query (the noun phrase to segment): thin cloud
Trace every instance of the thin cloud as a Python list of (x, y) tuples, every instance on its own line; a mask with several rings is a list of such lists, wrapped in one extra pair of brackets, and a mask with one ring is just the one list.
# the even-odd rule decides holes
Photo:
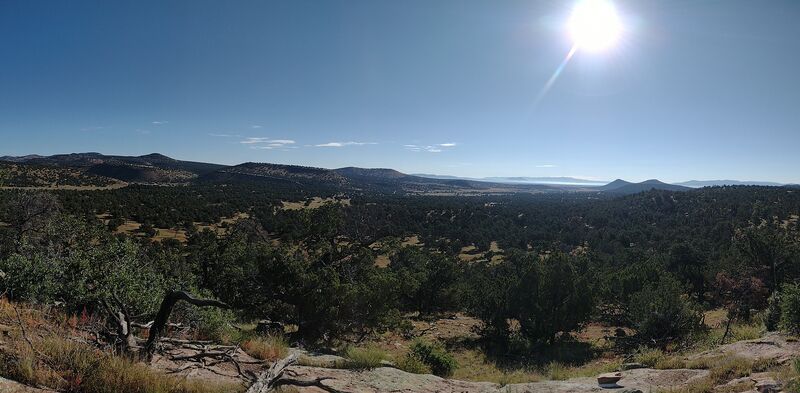
[(257, 129), (264, 128), (260, 125), (251, 125), (250, 128), (255, 129)]
[(151, 133), (151, 131), (147, 129), (136, 129), (136, 132), (143, 135), (147, 135)]
[(213, 137), (230, 138), (234, 137), (238, 138), (242, 136), (241, 135), (231, 134), (225, 134), (209, 133), (208, 135)]
[(438, 153), (442, 152), (446, 149), (448, 149), (456, 146), (456, 143), (439, 143), (441, 144), (427, 145), (421, 145), (409, 144), (403, 145), (404, 148), (411, 151), (418, 152)]
[(161, 125), (168, 124), (168, 121), (152, 121), (151, 124), (156, 125)]
[(262, 143), (266, 144), (273, 143), (278, 143), (286, 145), (290, 145), (295, 143), (295, 141), (288, 139), (277, 139), (257, 137), (248, 137), (243, 140), (239, 142), (246, 145), (252, 145)]
[(103, 126), (93, 126), (89, 127), (86, 127), (79, 129), (84, 132), (99, 131), (105, 129), (105, 127)]
[(297, 143), (293, 140), (285, 139), (273, 139), (265, 137), (249, 137), (239, 142), (242, 144), (249, 145), (251, 149), (267, 150), (278, 149), (291, 148), (297, 148), (293, 146), (289, 146)]
[(378, 143), (370, 142), (360, 142), (350, 141), (348, 142), (330, 142), (321, 144), (313, 145), (316, 147), (338, 147), (353, 146), (374, 145)]
[(536, 168), (556, 168), (557, 166), (558, 165), (550, 164), (544, 164), (542, 165), (536, 165)]
[(272, 150), (279, 149), (284, 151), (288, 151), (288, 149), (296, 149), (299, 147), (295, 146), (289, 146), (281, 144), (270, 144), (268, 145), (260, 145), (252, 146), (249, 148), (256, 150)]

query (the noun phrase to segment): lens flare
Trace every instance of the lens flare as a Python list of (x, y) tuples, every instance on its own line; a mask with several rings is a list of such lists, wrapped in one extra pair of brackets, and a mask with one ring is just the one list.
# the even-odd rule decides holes
[(583, 0), (575, 5), (568, 23), (568, 29), (575, 46), (581, 50), (594, 51), (602, 51), (612, 46), (618, 41), (623, 29), (622, 24), (614, 6), (609, 0)]

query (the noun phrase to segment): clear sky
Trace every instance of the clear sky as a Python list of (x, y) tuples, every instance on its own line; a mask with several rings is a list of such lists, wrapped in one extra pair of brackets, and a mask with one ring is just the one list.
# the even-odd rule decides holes
[(604, 52), (576, 52), (551, 88), (537, 102), (537, 96), (573, 45), (565, 29), (574, 1), (418, 0), (154, 1), (0, 0), (0, 155), (45, 154), (88, 151), (135, 155), (157, 152), (182, 159), (233, 164), (248, 161), (286, 163), (328, 167), (354, 166), (395, 168), (405, 172), (479, 176), (576, 176), (598, 179), (731, 179), (800, 182), (800, 1), (667, 1), (615, 1), (624, 28), (618, 44)]

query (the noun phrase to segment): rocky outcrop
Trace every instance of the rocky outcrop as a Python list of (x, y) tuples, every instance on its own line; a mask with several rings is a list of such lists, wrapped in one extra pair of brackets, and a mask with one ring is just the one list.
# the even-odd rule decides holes
[(769, 333), (761, 338), (753, 340), (741, 341), (723, 345), (717, 348), (687, 357), (688, 360), (693, 360), (710, 358), (735, 356), (752, 360), (773, 361), (778, 364), (782, 364), (800, 355), (800, 343), (795, 339), (779, 333)]
[[(392, 368), (380, 368), (364, 371), (319, 368), (315, 367), (292, 366), (286, 369), (285, 375), (290, 376), (286, 381), (295, 381), (286, 385), (293, 386), (301, 393), (337, 392), (342, 393), (367, 393), (390, 392), (417, 393), (446, 392), (473, 393), (571, 393), (598, 392), (608, 390), (599, 386), (596, 378), (578, 378), (562, 381), (547, 381), (501, 386), (495, 383), (458, 381), (445, 379), (431, 375), (411, 374)], [(618, 393), (648, 392), (658, 389), (680, 389), (708, 376), (708, 371), (683, 369), (671, 370), (637, 369), (622, 372), (623, 378), (614, 389), (609, 390)]]

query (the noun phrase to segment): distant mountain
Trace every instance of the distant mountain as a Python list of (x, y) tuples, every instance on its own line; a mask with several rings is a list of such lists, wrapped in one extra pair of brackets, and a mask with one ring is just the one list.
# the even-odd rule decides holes
[(691, 180), (685, 182), (675, 183), (675, 184), (689, 187), (693, 188), (697, 188), (713, 186), (733, 186), (742, 185), (765, 186), (783, 186), (784, 184), (775, 182), (753, 181), (725, 180)]
[(523, 193), (560, 192), (561, 189), (545, 185), (529, 184), (506, 184), (460, 179), (435, 179), (405, 174), (392, 169), (347, 167), (336, 169), (330, 169), (263, 163), (246, 163), (224, 168), (201, 176), (195, 181), (203, 183), (222, 184), (249, 183), (268, 184), (273, 187), (296, 191), (311, 192), (315, 191), (334, 192), (372, 192), (392, 194), (418, 193), (425, 194), (433, 193), (441, 195), (470, 195), (488, 193)]
[[(639, 183), (632, 183), (619, 179), (604, 185), (598, 185), (596, 181), (570, 177), (498, 177), (470, 178), (424, 174), (413, 175), (386, 168), (367, 168), (349, 167), (330, 169), (291, 165), (249, 162), (233, 166), (179, 160), (157, 153), (138, 156), (118, 156), (89, 152), (47, 156), (33, 155), (19, 157), (7, 156), (0, 158), (7, 165), (16, 165), (20, 184), (48, 184), (69, 182), (77, 185), (83, 182), (94, 184), (121, 181), (128, 183), (163, 184), (189, 184), (194, 183), (217, 184), (255, 183), (303, 192), (318, 190), (330, 192), (430, 193), (441, 195), (472, 195), (490, 193), (500, 194), (523, 193), (601, 191), (617, 194), (630, 194), (654, 189), (680, 191), (686, 191), (692, 188), (650, 180)], [(40, 168), (65, 168), (70, 170), (54, 180), (42, 177), (46, 172)], [(37, 171), (35, 176), (27, 176), (27, 172)]]
[(225, 167), (199, 177), (197, 181), (209, 183), (224, 183), (257, 182), (267, 183), (271, 182), (290, 183), (299, 186), (311, 186), (342, 187), (346, 185), (348, 179), (332, 170), (320, 168), (290, 165), (250, 162), (228, 167)]
[(633, 183), (618, 179), (608, 184), (597, 188), (598, 190), (616, 194), (633, 194), (654, 189), (658, 190), (679, 191), (689, 191), (691, 188), (678, 185), (664, 183), (656, 179), (652, 179), (637, 183)]
[(95, 152), (75, 153), (47, 156), (31, 155), (19, 157), (3, 157), (1, 160), (40, 166), (50, 166), (79, 169), (89, 174), (128, 182), (149, 183), (184, 183), (191, 180), (224, 167), (223, 165), (178, 160), (156, 153), (140, 156), (123, 156), (105, 155)]
[(422, 174), (418, 173), (416, 174), (411, 174), (411, 175), (419, 177), (434, 179), (447, 180), (475, 180), (471, 178), (446, 175), (426, 174)]
[(597, 189), (603, 191), (610, 191), (614, 190), (634, 184), (635, 183), (628, 182), (621, 179), (617, 179), (603, 186), (598, 187)]
[(0, 161), (9, 162), (14, 162), (19, 163), (27, 161), (33, 159), (40, 158), (43, 156), (35, 155), (27, 155), (25, 156), (0, 156)]
[(413, 174), (413, 176), (436, 179), (465, 180), (497, 183), (520, 184), (544, 184), (567, 185), (583, 185), (590, 186), (601, 185), (605, 183), (604, 181), (589, 180), (571, 177), (487, 177), (477, 178), (450, 176), (446, 175), (422, 174)]

